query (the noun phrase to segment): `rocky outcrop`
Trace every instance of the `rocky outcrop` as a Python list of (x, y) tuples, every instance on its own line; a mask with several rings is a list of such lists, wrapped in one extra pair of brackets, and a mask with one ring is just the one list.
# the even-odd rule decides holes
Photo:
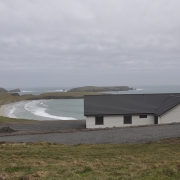
[(5, 93), (9, 92), (16, 93), (21, 92), (21, 90), (19, 88), (15, 89), (9, 91), (3, 88), (0, 88), (0, 93)]
[(17, 132), (9, 127), (3, 127), (0, 129), (0, 133), (8, 133)]
[(22, 91), (18, 88), (19, 89), (16, 89), (8, 91), (9, 92), (20, 92)]
[(3, 93), (8, 92), (6, 89), (2, 88), (0, 88), (0, 93)]

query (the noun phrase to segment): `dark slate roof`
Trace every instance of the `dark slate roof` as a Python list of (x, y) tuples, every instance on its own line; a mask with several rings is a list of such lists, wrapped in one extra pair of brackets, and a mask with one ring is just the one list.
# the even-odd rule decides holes
[(130, 115), (141, 114), (150, 114), (161, 115), (180, 103), (180, 93), (176, 93), (178, 94), (134, 94), (102, 95), (93, 95), (88, 95), (84, 97), (84, 114), (85, 116), (106, 115), (127, 115), (132, 114)]

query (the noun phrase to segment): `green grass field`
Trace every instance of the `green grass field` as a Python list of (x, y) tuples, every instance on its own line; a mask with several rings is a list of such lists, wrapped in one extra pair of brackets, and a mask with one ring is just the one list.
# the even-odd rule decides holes
[(4, 177), (7, 179), (70, 179), (74, 180), (77, 179), (98, 179), (102, 180), (107, 179), (117, 179), (150, 180), (176, 180), (180, 179), (180, 139), (173, 139), (155, 143), (128, 145), (84, 145), (84, 144), (69, 146), (71, 145), (64, 145), (45, 143), (10, 144), (1, 142), (0, 147), (0, 180)]
[(14, 122), (12, 123), (17, 122), (34, 122), (35, 120), (19, 119), (13, 118), (11, 118), (0, 116), (0, 124), (3, 123), (7, 123)]

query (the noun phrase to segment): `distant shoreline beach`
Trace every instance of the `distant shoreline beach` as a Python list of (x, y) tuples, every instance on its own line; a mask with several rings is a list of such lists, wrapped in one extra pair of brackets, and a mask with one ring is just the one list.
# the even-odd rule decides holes
[(1, 105), (0, 108), (0, 116), (8, 117), (5, 112), (5, 109), (11, 105), (12, 104), (7, 104), (5, 105)]
[(54, 99), (46, 100), (48, 99), (44, 99), (40, 100), (27, 100), (6, 104), (0, 106), (0, 116), (17, 119), (37, 120), (41, 121), (46, 120), (71, 120), (84, 119), (83, 112), (83, 99)]
[(24, 101), (19, 101), (17, 102), (5, 104), (0, 106), (0, 116), (9, 117), (7, 113), (6, 114), (5, 110), (10, 107), (15, 105), (16, 104), (22, 102), (26, 102)]

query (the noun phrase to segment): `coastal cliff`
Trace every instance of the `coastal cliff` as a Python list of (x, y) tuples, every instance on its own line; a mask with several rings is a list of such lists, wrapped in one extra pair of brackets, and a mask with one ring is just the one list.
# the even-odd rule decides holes
[(0, 93), (4, 93), (8, 92), (6, 89), (2, 88), (0, 88)]
[(92, 86), (83, 86), (85, 87), (81, 87), (70, 89), (69, 92), (99, 92), (114, 91), (124, 91), (133, 90), (133, 88), (126, 86), (106, 86), (102, 87)]
[(13, 90), (7, 91), (10, 92), (20, 92), (22, 91), (18, 88)]
[(0, 93), (4, 93), (13, 92), (17, 92), (15, 93), (20, 92), (22, 91), (18, 88), (16, 89), (14, 89), (9, 91), (3, 88), (0, 88)]

